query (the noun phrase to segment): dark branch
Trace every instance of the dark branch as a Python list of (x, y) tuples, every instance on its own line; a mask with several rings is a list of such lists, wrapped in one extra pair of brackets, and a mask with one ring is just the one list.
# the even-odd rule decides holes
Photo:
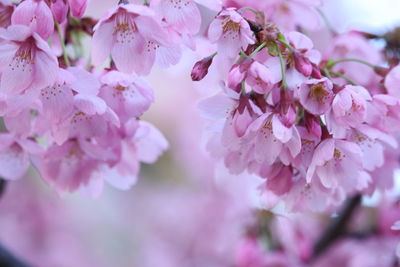
[(0, 245), (0, 266), (5, 267), (31, 267), (33, 266), (26, 263), (19, 259), (15, 256), (9, 251), (7, 249)]
[(361, 195), (355, 195), (348, 200), (338, 216), (334, 218), (330, 224), (316, 243), (314, 247), (313, 253), (313, 257), (316, 258), (320, 255), (335, 241), (343, 235), (346, 231), (346, 226), (352, 215), (361, 201)]

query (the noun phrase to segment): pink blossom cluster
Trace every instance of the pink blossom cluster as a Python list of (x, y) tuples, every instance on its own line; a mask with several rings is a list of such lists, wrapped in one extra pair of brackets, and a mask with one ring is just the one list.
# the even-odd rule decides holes
[(212, 137), (208, 141), (207, 147), (213, 156), (222, 160), (232, 174), (253, 173), (265, 179), (265, 183), (260, 187), (264, 204), (270, 208), (283, 201), (288, 210), (316, 210), (323, 211), (340, 205), (347, 197), (356, 193), (371, 194), (376, 190), (390, 189), (393, 185), (393, 170), (398, 164), (396, 160), (398, 156), (396, 134), (400, 127), (399, 104), (400, 66), (391, 65), (388, 69), (378, 66), (383, 63), (382, 52), (370, 44), (361, 33), (353, 32), (333, 36), (329, 47), (322, 53), (315, 49), (313, 41), (301, 32), (280, 30), (280, 25), (271, 23), (263, 12), (251, 9), (252, 16), (248, 16), (248, 8), (230, 8), (222, 9), (211, 23), (208, 30), (208, 39), (216, 44), (217, 52), (196, 64), (191, 75), (195, 81), (205, 77), (214, 57), (226, 57), (231, 67), (219, 93), (199, 103), (203, 116), (214, 121), (209, 128)]
[[(94, 195), (100, 194), (104, 181), (124, 191), (136, 182), (141, 162), (153, 164), (168, 146), (166, 139), (156, 127), (140, 118), (150, 107), (154, 99), (153, 90), (141, 76), (149, 74), (155, 63), (163, 67), (178, 63), (184, 46), (194, 48), (193, 35), (199, 31), (201, 18), (197, 4), (192, 1), (152, 1), (150, 6), (132, 4), (127, 1), (121, 1), (98, 21), (91, 18), (83, 18), (88, 0), (25, 0), (18, 4), (5, 0), (0, 1), (1, 20), (0, 37), (0, 114), (2, 118), (2, 130), (0, 134), (0, 176), (8, 181), (23, 177), (32, 162), (43, 179), (59, 191), (73, 191), (83, 189)], [(81, 36), (86, 34), (92, 35), (91, 61), (79, 54), (70, 52), (69, 48), (79, 48)]]

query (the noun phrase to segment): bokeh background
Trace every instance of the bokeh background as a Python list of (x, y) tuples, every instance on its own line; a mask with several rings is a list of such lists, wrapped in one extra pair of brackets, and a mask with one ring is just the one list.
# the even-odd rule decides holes
[[(205, 121), (198, 115), (196, 105), (199, 100), (215, 92), (217, 88), (210, 87), (212, 80), (217, 87), (218, 81), (211, 71), (206, 80), (195, 84), (190, 79), (191, 66), (203, 55), (208, 55), (210, 51), (186, 51), (179, 64), (166, 70), (155, 67), (147, 79), (156, 92), (156, 101), (144, 118), (157, 126), (165, 135), (170, 143), (170, 149), (155, 165), (143, 165), (138, 183), (130, 191), (119, 191), (107, 186), (99, 198), (93, 199), (82, 192), (60, 195), (45, 184), (32, 168), (27, 177), (14, 182), (8, 182), (5, 191), (0, 200), (0, 243), (19, 257), (36, 266), (172, 266), (231, 266), (237, 243), (242, 235), (246, 225), (250, 225), (254, 208), (261, 205), (257, 200), (257, 186), (260, 182), (254, 177), (231, 177), (225, 174), (220, 165), (209, 158), (203, 147)], [(350, 29), (356, 29), (374, 33), (384, 33), (400, 25), (400, 0), (327, 0), (323, 10), (333, 27), (340, 32)], [(117, 0), (91, 0), (86, 15), (98, 18), (110, 7), (116, 4)], [(201, 8), (205, 23), (215, 15), (208, 10)], [(323, 43), (325, 33), (317, 32), (311, 34)], [(90, 39), (86, 46), (90, 49)]]

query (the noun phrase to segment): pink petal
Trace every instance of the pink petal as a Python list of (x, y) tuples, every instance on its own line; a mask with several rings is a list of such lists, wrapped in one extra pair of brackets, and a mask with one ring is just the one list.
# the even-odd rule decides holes
[(221, 24), (222, 20), (218, 19), (214, 19), (211, 23), (208, 30), (208, 37), (211, 42), (217, 42), (220, 38), (222, 34), (223, 33)]
[(112, 46), (114, 42), (114, 38), (113, 34), (115, 25), (113, 22), (106, 22), (104, 23), (99, 23), (93, 35), (92, 44), (92, 51), (91, 53), (94, 66), (95, 65), (101, 65), (109, 55), (111, 52)]
[(129, 42), (124, 41), (124, 43), (120, 42), (115, 43), (112, 49), (111, 54), (117, 69), (123, 72), (127, 73), (131, 73), (135, 71), (136, 73), (146, 75), (150, 72), (150, 70), (154, 63), (155, 59), (155, 52), (153, 47), (145, 48), (146, 43), (145, 39), (141, 35), (136, 33), (133, 39)]
[(2, 42), (4, 43), (0, 43), (0, 71), (4, 71), (9, 65), (17, 51), (19, 47), (18, 45), (13, 42)]
[(277, 114), (272, 117), (272, 130), (275, 137), (283, 143), (285, 143), (289, 141), (291, 139), (292, 135), (292, 128), (288, 128), (285, 126), (283, 124), (280, 120)]
[(140, 125), (135, 135), (135, 141), (137, 146), (138, 156), (139, 160), (146, 163), (154, 163), (157, 159), (168, 147), (168, 142), (163, 135), (159, 130), (149, 123), (140, 120)]
[(191, 1), (183, 2), (176, 3), (169, 0), (162, 0), (161, 6), (164, 16), (167, 22), (173, 25), (179, 32), (184, 33), (195, 34), (199, 31), (201, 22), (201, 16), (198, 8), (196, 4)]
[(77, 108), (78, 109), (83, 112), (90, 115), (99, 114), (103, 114), (107, 111), (107, 106), (105, 102), (100, 98), (95, 96), (82, 94), (78, 94), (74, 96), (74, 104)]
[(14, 58), (11, 64), (12, 66), (4, 70), (1, 76), (0, 86), (0, 90), (5, 93), (12, 94), (16, 94), (21, 93), (29, 87), (32, 83), (34, 78), (34, 74), (32, 70), (26, 70), (19, 65), (19, 61)]
[(97, 95), (99, 93), (99, 89), (101, 85), (98, 79), (94, 74), (87, 71), (82, 68), (78, 67), (69, 67), (68, 70), (75, 77), (75, 81), (71, 84), (71, 88), (75, 91), (81, 94), (93, 95)]
[(296, 49), (300, 50), (305, 49), (303, 50), (308, 50), (312, 49), (314, 45), (310, 38), (309, 38), (303, 34), (298, 32), (291, 32), (288, 35), (289, 42), (293, 44), (293, 45)]
[(36, 53), (35, 59), (35, 63), (33, 66), (33, 72), (34, 74), (32, 83), (29, 89), (41, 89), (52, 85), (56, 82), (58, 75), (58, 71), (59, 69), (57, 60), (53, 54), (49, 54), (39, 50)]

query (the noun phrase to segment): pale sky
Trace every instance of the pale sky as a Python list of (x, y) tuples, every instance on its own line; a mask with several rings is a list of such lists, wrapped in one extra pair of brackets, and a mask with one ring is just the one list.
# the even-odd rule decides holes
[(344, 31), (347, 29), (358, 29), (373, 32), (380, 32), (389, 30), (398, 25), (400, 26), (400, 0), (325, 0), (326, 2), (324, 10), (327, 10), (326, 14), (330, 21), (336, 26), (337, 26), (339, 31)]

